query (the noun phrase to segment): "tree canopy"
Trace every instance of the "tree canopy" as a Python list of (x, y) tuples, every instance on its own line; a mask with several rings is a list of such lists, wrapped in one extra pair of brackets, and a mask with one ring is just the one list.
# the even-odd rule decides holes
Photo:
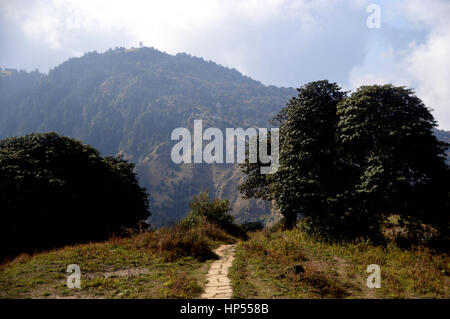
[(143, 226), (146, 219), (150, 216), (147, 193), (139, 186), (137, 178), (133, 171), (134, 165), (120, 158), (108, 157), (102, 158), (97, 150), (76, 140), (53, 133), (45, 133), (8, 138), (0, 141), (0, 177), (1, 251), (3, 256), (33, 249), (45, 249), (78, 242), (100, 240), (104, 239), (127, 228), (136, 229)]
[(449, 169), (445, 162), (445, 154), (448, 144), (438, 141), (434, 135), (432, 129), (436, 123), (430, 111), (411, 89), (389, 85), (376, 85), (361, 87), (338, 106), (339, 123), (337, 141), (341, 147), (339, 160), (344, 168), (347, 186), (343, 197), (348, 196), (346, 212), (353, 212), (360, 222), (371, 225), (374, 231), (380, 228), (378, 224), (391, 214), (400, 215), (400, 221), (406, 225), (411, 233), (418, 232), (417, 236), (424, 231), (424, 225), (432, 225), (442, 232), (448, 232), (449, 211), (444, 208), (448, 207), (449, 185)]
[(363, 86), (349, 96), (336, 84), (325, 81), (310, 82), (298, 89), (298, 97), (293, 97), (274, 119), (280, 126), (280, 167), (277, 173), (272, 175), (259, 175), (258, 164), (245, 163), (241, 168), (248, 178), (240, 187), (243, 196), (273, 200), (285, 218), (285, 228), (293, 228), (299, 213), (306, 217), (306, 224), (312, 232), (328, 237), (351, 237), (366, 236), (375, 237), (380, 234), (382, 224), (391, 215), (399, 215), (401, 223), (407, 226), (410, 233), (421, 234), (428, 225), (441, 234), (448, 232), (449, 221), (448, 208), (450, 190), (449, 185), (449, 169), (445, 162), (445, 151), (448, 145), (437, 140), (432, 130), (436, 124), (429, 110), (411, 89), (389, 85)]

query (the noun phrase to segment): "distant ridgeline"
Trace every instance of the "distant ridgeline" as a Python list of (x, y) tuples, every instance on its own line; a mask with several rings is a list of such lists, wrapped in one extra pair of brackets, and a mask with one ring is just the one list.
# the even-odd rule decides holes
[(29, 133), (54, 131), (64, 135), (76, 138), (100, 150), (103, 155), (115, 155), (121, 153), (136, 164), (141, 183), (150, 193), (152, 216), (151, 224), (158, 226), (169, 223), (182, 217), (189, 211), (188, 202), (200, 192), (209, 189), (210, 194), (230, 199), (233, 214), (239, 222), (273, 218), (268, 203), (254, 200), (242, 200), (236, 189), (242, 176), (237, 165), (229, 164), (196, 164), (174, 165), (169, 157), (173, 143), (170, 139), (171, 130), (178, 127), (192, 128), (194, 119), (202, 119), (205, 127), (271, 127), (268, 122), (297, 91), (292, 88), (280, 88), (273, 86), (266, 86), (236, 71), (199, 58), (184, 54), (170, 55), (151, 48), (128, 49), (117, 48), (103, 53), (91, 52), (80, 58), (72, 58), (51, 70), (47, 76), (36, 71), (30, 73), (8, 69), (0, 70), (0, 138), (25, 135)]
[[(171, 148), (175, 142), (170, 141), (171, 130), (178, 127), (192, 128), (194, 119), (202, 119), (205, 127), (216, 127), (222, 129), (229, 127), (272, 127), (268, 122), (297, 93), (295, 89), (266, 86), (236, 71), (199, 58), (184, 54), (170, 55), (151, 48), (128, 49), (118, 48), (103, 53), (91, 52), (80, 58), (72, 58), (51, 70), (47, 76), (36, 71), (30, 73), (8, 69), (0, 70), (0, 138), (24, 135), (33, 132), (55, 132), (78, 139), (100, 150), (103, 155), (123, 154), (126, 158), (136, 163), (141, 184), (149, 190), (153, 225), (158, 226), (170, 223), (183, 217), (189, 210), (188, 204), (192, 197), (209, 188), (209, 194), (229, 199), (233, 214), (238, 222), (251, 221), (258, 219), (269, 220), (274, 217), (267, 202), (241, 199), (237, 189), (243, 177), (237, 164), (173, 164), (170, 157)], [(450, 143), (450, 132), (436, 130), (437, 138)]]
[[(438, 130), (436, 128), (435, 133), (436, 137), (440, 140), (449, 144), (450, 144), (450, 131)], [(447, 163), (450, 164), (450, 148), (448, 148), (446, 153), (447, 155)]]

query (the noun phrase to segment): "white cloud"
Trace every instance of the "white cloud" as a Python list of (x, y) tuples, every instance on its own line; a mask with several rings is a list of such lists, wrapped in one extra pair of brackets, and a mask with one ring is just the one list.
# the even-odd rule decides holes
[(181, 0), (147, 1), (130, 0), (124, 1), (96, 0), (59, 0), (37, 1), (32, 2), (22, 1), (2, 2), (2, 9), (5, 18), (22, 21), (21, 25), (23, 29), (33, 40), (47, 44), (52, 49), (60, 49), (71, 37), (71, 33), (78, 31), (89, 33), (112, 31), (118, 31), (128, 34), (130, 44), (135, 44), (140, 40), (148, 42), (169, 51), (178, 50), (180, 43), (199, 34), (203, 34), (208, 27), (227, 26), (233, 29), (233, 22), (263, 23), (280, 17), (301, 20), (304, 26), (314, 27), (315, 20), (312, 14), (314, 10), (324, 10), (334, 2), (317, 1), (311, 2), (307, 1), (277, 0), (257, 1), (253, 0), (245, 1), (234, 0), (230, 1), (210, 0), (212, 1), (196, 0), (185, 1)]
[(423, 99), (426, 105), (434, 109), (434, 115), (438, 120), (441, 127), (450, 129), (450, 2), (437, 0), (424, 2), (415, 0), (405, 2), (405, 6), (408, 18), (419, 23), (426, 23), (432, 28), (426, 42), (421, 45), (413, 45), (401, 65), (404, 75), (410, 78), (416, 85), (418, 95)]
[(440, 128), (450, 130), (450, 2), (446, 0), (431, 0), (427, 1), (415, 0), (405, 0), (396, 4), (397, 14), (401, 14), (414, 28), (425, 28), (429, 30), (425, 41), (419, 44), (415, 41), (410, 42), (407, 47), (396, 51), (389, 47), (380, 55), (378, 60), (381, 70), (376, 71), (368, 65), (374, 61), (366, 61), (366, 66), (353, 68), (350, 77), (350, 85), (353, 89), (363, 84), (378, 84), (391, 83), (395, 85), (403, 85), (414, 88), (417, 94), (427, 106), (431, 108)]
[[(450, 129), (450, 58), (450, 0), (406, 0), (383, 2), (381, 17), (397, 27), (391, 30), (384, 24), (381, 29), (369, 31), (366, 26), (368, 0), (263, 0), (204, 0), (124, 1), (102, 0), (26, 0), (0, 1), (0, 26), (8, 26), (9, 39), (0, 42), (6, 48), (15, 47), (14, 51), (0, 50), (0, 65), (12, 67), (39, 68), (45, 71), (72, 56), (79, 56), (88, 51), (101, 51), (118, 46), (138, 46), (139, 42), (169, 53), (186, 52), (232, 67), (266, 84), (298, 86), (308, 81), (326, 78), (354, 88), (363, 84), (390, 83), (412, 87), (428, 106), (434, 109), (434, 114), (442, 128)], [(427, 30), (425, 41), (410, 41), (410, 45), (398, 44), (403, 35), (398, 31), (409, 23), (407, 40), (414, 37), (417, 30)], [(385, 40), (372, 36), (378, 33), (393, 37)]]
[[(17, 25), (31, 41), (54, 51), (63, 53), (67, 56), (79, 55), (92, 50), (102, 51), (114, 46), (137, 46), (140, 41), (147, 45), (170, 53), (185, 52), (211, 59), (222, 64), (238, 68), (245, 73), (253, 73), (248, 63), (259, 59), (266, 66), (265, 53), (273, 49), (263, 51), (254, 44), (264, 44), (264, 37), (271, 37), (270, 41), (291, 36), (291, 43), (285, 43), (293, 55), (295, 49), (306, 51), (307, 42), (324, 38), (324, 35), (340, 26), (330, 25), (337, 22), (335, 16), (343, 16), (338, 10), (347, 10), (365, 13), (361, 0), (350, 3), (344, 0), (266, 0), (262, 1), (252, 0), (188, 0), (141, 1), (135, 0), (118, 1), (104, 0), (51, 0), (33, 1), (19, 0), (2, 2), (0, 16), (4, 20)], [(276, 30), (285, 34), (273, 34), (271, 30)], [(251, 76), (262, 75), (256, 71)], [(280, 48), (281, 53), (287, 48)], [(296, 48), (292, 48), (296, 40)], [(286, 34), (287, 27), (290, 33)]]

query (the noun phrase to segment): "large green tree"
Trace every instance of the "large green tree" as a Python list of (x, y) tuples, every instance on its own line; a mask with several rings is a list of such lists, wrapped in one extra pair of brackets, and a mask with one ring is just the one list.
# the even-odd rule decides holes
[(345, 170), (346, 191), (340, 195), (345, 199), (345, 211), (343, 216), (359, 223), (360, 229), (375, 232), (380, 230), (380, 225), (389, 215), (396, 214), (400, 216), (400, 222), (406, 225), (412, 235), (420, 235), (429, 226), (442, 233), (447, 232), (449, 227), (448, 198), (450, 187), (449, 170), (445, 162), (445, 151), (448, 145), (437, 140), (432, 130), (436, 123), (430, 111), (411, 89), (389, 85), (362, 86), (338, 106), (338, 142), (341, 147), (340, 161)]
[(298, 89), (298, 96), (291, 99), (285, 108), (275, 117), (274, 122), (280, 126), (280, 166), (278, 172), (272, 175), (260, 175), (258, 167), (261, 165), (245, 163), (243, 170), (248, 176), (246, 182), (241, 185), (240, 190), (247, 198), (256, 197), (274, 201), (284, 217), (286, 228), (290, 229), (294, 227), (298, 213), (317, 218), (327, 211), (324, 206), (328, 205), (329, 197), (336, 185), (333, 183), (335, 154), (335, 133), (337, 122), (337, 104), (346, 96), (337, 84), (326, 81), (319, 81), (309, 83)]
[(2, 256), (28, 251), (50, 248), (77, 242), (105, 239), (112, 234), (119, 233), (126, 228), (138, 229), (150, 215), (147, 194), (139, 185), (133, 169), (134, 165), (122, 159), (110, 157), (102, 158), (95, 149), (76, 140), (53, 133), (44, 133), (8, 138), (0, 141), (0, 243)]
[(364, 236), (376, 237), (380, 235), (382, 224), (390, 215), (397, 214), (410, 231), (418, 235), (427, 227), (442, 234), (448, 232), (449, 184), (449, 170), (445, 162), (445, 149), (449, 146), (437, 140), (431, 131), (436, 124), (429, 110), (411, 90), (390, 85), (362, 87), (348, 97), (336, 84), (325, 81), (310, 82), (298, 90), (298, 97), (293, 97), (274, 120), (280, 124), (280, 167), (277, 173), (272, 175), (260, 175), (259, 170), (261, 163), (241, 165), (248, 179), (239, 187), (244, 197), (255, 197), (274, 201), (285, 218), (285, 227), (289, 229), (295, 225), (297, 213), (305, 215), (311, 231), (320, 235), (337, 238)]

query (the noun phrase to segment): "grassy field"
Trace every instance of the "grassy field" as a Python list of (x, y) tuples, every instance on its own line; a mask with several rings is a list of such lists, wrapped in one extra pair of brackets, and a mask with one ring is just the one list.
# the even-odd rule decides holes
[[(403, 249), (392, 243), (385, 246), (376, 246), (368, 242), (362, 242), (332, 244), (315, 241), (299, 230), (273, 232), (265, 230), (252, 234), (249, 240), (238, 244), (234, 263), (230, 273), (233, 285), (234, 297), (239, 298), (450, 298), (449, 284), (450, 260), (448, 254), (435, 252), (428, 248), (422, 247)], [(368, 289), (366, 282), (369, 275), (366, 271), (369, 264), (378, 264), (381, 269), (381, 288)]]
[[(105, 242), (81, 244), (29, 255), (24, 254), (0, 265), (0, 298), (198, 298), (203, 291), (206, 275), (210, 264), (216, 257), (212, 251), (221, 244), (237, 243), (235, 259), (229, 275), (233, 286), (233, 297), (240, 298), (450, 298), (450, 258), (448, 254), (421, 247), (403, 249), (392, 243), (382, 246), (374, 245), (367, 241), (333, 244), (314, 240), (299, 230), (285, 231), (266, 230), (250, 233), (250, 238), (245, 241), (238, 240), (217, 227), (210, 224), (188, 228), (180, 226), (141, 233), (125, 238), (113, 238)], [(381, 269), (381, 289), (369, 289), (366, 282), (368, 275), (366, 269), (369, 264), (378, 264)], [(78, 264), (81, 270), (81, 288), (68, 288), (66, 282), (69, 275), (66, 271), (69, 264)]]
[[(114, 238), (106, 242), (75, 245), (33, 255), (22, 255), (9, 262), (3, 263), (0, 267), (0, 298), (197, 298), (203, 290), (205, 277), (210, 263), (215, 257), (212, 250), (222, 243), (233, 243), (235, 239), (213, 225), (208, 224), (190, 229), (168, 228), (139, 234), (126, 238)], [(81, 270), (81, 288), (67, 288), (66, 281), (69, 275), (66, 271), (68, 264), (78, 264)]]

